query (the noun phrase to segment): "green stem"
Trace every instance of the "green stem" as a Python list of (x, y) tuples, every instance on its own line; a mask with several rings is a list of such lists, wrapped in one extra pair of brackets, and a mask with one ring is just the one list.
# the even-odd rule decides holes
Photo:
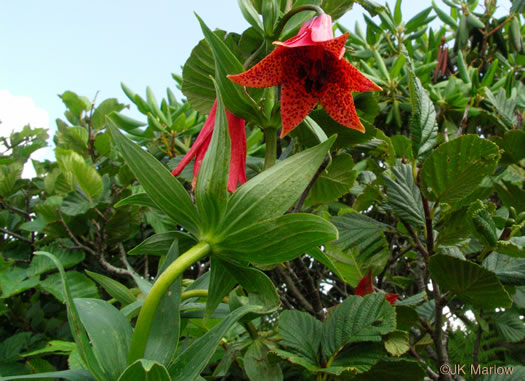
[(299, 6), (292, 9), (286, 13), (279, 23), (274, 31), (274, 39), (278, 39), (283, 29), (286, 24), (290, 19), (292, 17), (296, 14), (303, 11), (316, 11), (317, 15), (321, 15), (325, 13), (322, 8), (314, 5), (302, 5), (304, 6)]
[(253, 340), (257, 340), (259, 336), (257, 330), (252, 322), (248, 322), (244, 324), (243, 324), (250, 336)]
[(186, 269), (209, 253), (212, 247), (206, 242), (200, 242), (180, 256), (172, 263), (168, 267), (159, 277), (153, 285), (141, 309), (136, 323), (131, 342), (128, 355), (128, 365), (139, 359), (143, 358), (145, 351), (154, 316), (162, 298), (169, 288), (174, 282)]
[(263, 170), (268, 169), (274, 165), (276, 160), (277, 136), (277, 129), (272, 127), (268, 127), (264, 130), (265, 134), (265, 140), (266, 146), (264, 166)]
[(186, 299), (197, 297), (208, 297), (208, 290), (200, 289), (195, 289), (197, 290), (192, 290), (186, 291), (181, 294), (181, 301), (188, 300)]

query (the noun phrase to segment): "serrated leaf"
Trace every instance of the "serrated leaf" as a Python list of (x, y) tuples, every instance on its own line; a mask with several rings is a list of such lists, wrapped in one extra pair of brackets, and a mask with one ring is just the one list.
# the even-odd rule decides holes
[(327, 320), (323, 323), (322, 350), (325, 358), (329, 358), (335, 354), (344, 346), (350, 343), (367, 342), (365, 341), (380, 342), (383, 336), (391, 332), (395, 329), (395, 309), (385, 300), (385, 296), (381, 294), (371, 294), (364, 297), (356, 296), (350, 296), (329, 315)]
[(514, 285), (518, 286), (525, 285), (525, 258), (516, 258), (496, 253), (491, 253), (483, 262), (483, 266), (496, 274), (497, 278), (504, 284)]
[(496, 246), (498, 240), (498, 236), (495, 223), (492, 219), (492, 214), (495, 210), (491, 210), (490, 205), (494, 204), (484, 204), (482, 201), (478, 200), (471, 204), (467, 212), (471, 223), (472, 223), (476, 237), (487, 247), (492, 248)]
[(293, 310), (286, 310), (281, 313), (279, 324), (279, 333), (283, 340), (279, 343), (292, 352), (303, 358), (310, 363), (317, 366), (320, 366), (320, 351), (322, 331), (322, 323), (311, 315), (305, 312)]
[(436, 120), (436, 113), (434, 105), (431, 100), (426, 89), (423, 86), (409, 64), (408, 66), (410, 95), (412, 107), (412, 115), (410, 121), (410, 126), (413, 154), (416, 159), (421, 162), (428, 156), (436, 144), (438, 128)]
[(407, 352), (410, 348), (408, 334), (407, 332), (397, 330), (388, 334), (384, 343), (385, 349), (393, 356), (397, 357), (402, 355)]
[(509, 307), (512, 303), (509, 295), (496, 276), (496, 274), (483, 267), (472, 262), (445, 255), (433, 255), (429, 261), (429, 269), (432, 277), (443, 289), (448, 290), (457, 295), (464, 300), (478, 307), (484, 308)]
[(457, 203), (473, 192), (482, 181), (484, 177), (493, 173), (498, 162), (499, 154), (497, 145), (475, 135), (465, 135), (441, 145), (426, 159), (420, 173), (421, 189), (426, 198), (432, 201), (452, 203)]
[(398, 217), (399, 217), (408, 223), (417, 227), (422, 227), (425, 223), (425, 218), (420, 191), (414, 181), (411, 164), (399, 164), (391, 169), (394, 179), (392, 179), (387, 175), (384, 176), (385, 185), (387, 186), (387, 196), (388, 202)]
[(521, 341), (525, 338), (525, 322), (520, 318), (520, 314), (515, 310), (507, 310), (509, 311), (499, 312), (494, 316), (494, 323), (498, 332), (509, 342), (514, 343)]
[(283, 374), (278, 362), (269, 360), (267, 355), (269, 351), (268, 346), (261, 340), (255, 340), (248, 348), (243, 358), (244, 362), (244, 368), (248, 377), (249, 377), (250, 381), (283, 381)]
[(76, 161), (76, 160), (72, 162), (72, 169), (77, 181), (79, 186), (90, 199), (91, 200), (99, 198), (102, 194), (104, 190), (104, 185), (101, 177), (95, 169), (89, 165), (84, 162)]
[[(64, 268), (69, 268), (83, 261), (85, 257), (85, 252), (76, 249), (75, 251), (59, 247), (59, 244), (54, 243), (41, 249), (53, 253), (57, 259), (61, 262)], [(42, 256), (34, 256), (27, 270), (27, 275), (29, 276), (42, 274), (51, 270), (56, 270), (56, 267), (50, 259)]]

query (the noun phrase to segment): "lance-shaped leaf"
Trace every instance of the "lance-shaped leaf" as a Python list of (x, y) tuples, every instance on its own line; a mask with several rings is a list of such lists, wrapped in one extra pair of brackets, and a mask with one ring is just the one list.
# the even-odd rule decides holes
[(220, 304), (224, 297), (228, 295), (237, 282), (231, 273), (227, 269), (220, 259), (213, 255), (210, 259), (211, 263), (209, 277), (208, 298), (206, 303), (205, 316), (206, 319), (212, 316), (218, 305)]
[(124, 315), (113, 306), (107, 302), (97, 299), (83, 299), (79, 298), (74, 300), (75, 305), (78, 310), (81, 321), (89, 337), (94, 353), (107, 375), (107, 380), (113, 380), (118, 379), (119, 375), (123, 372), (127, 364), (127, 354), (131, 340), (132, 330), (129, 322)]
[(170, 381), (171, 379), (167, 370), (163, 365), (157, 362), (145, 359), (140, 359), (129, 365), (121, 375), (117, 381)]
[(231, 313), (220, 323), (205, 334), (193, 341), (190, 346), (177, 356), (173, 363), (168, 369), (173, 381), (182, 381), (195, 380), (199, 375), (215, 352), (217, 346), (222, 338), (233, 325), (246, 314), (251, 312), (255, 312), (261, 308), (258, 306), (248, 305), (237, 309)]
[(0, 381), (21, 380), (35, 379), (39, 380), (46, 379), (62, 379), (72, 381), (94, 381), (98, 380), (87, 370), (83, 369), (70, 369), (70, 370), (51, 372), (47, 372), (35, 374), (14, 376), (0, 377)]
[(136, 298), (132, 292), (126, 286), (119, 282), (111, 278), (101, 274), (99, 274), (85, 270), (88, 275), (103, 287), (106, 292), (112, 297), (119, 301), (123, 305), (131, 304), (136, 301)]
[(88, 337), (81, 321), (79, 313), (71, 296), (64, 269), (61, 263), (50, 253), (43, 251), (36, 251), (34, 255), (42, 255), (52, 260), (59, 271), (62, 281), (63, 287), (63, 291), (66, 301), (68, 320), (71, 330), (72, 335), (77, 345), (77, 348), (83, 361), (87, 366), (90, 372), (98, 379), (105, 380), (109, 380), (106, 372), (101, 366), (90, 345)]
[(221, 236), (224, 237), (252, 224), (280, 216), (298, 199), (317, 170), (336, 137), (332, 136), (323, 143), (294, 155), (268, 169), (254, 177), (244, 184), (230, 197), (226, 214), (222, 222)]
[(420, 173), (421, 189), (426, 198), (432, 201), (451, 203), (459, 202), (473, 192), (482, 181), (484, 177), (493, 173), (498, 162), (499, 156), (498, 145), (474, 135), (465, 135), (443, 144), (436, 149), (425, 161)]
[(475, 263), (446, 255), (433, 255), (429, 261), (429, 269), (433, 279), (444, 289), (456, 294), (462, 299), (478, 307), (483, 308), (509, 307), (512, 303), (511, 298), (494, 273)]
[(229, 80), (226, 76), (230, 74), (237, 74), (243, 72), (245, 69), (228, 47), (218, 36), (209, 29), (200, 17), (197, 16), (204, 35), (211, 49), (215, 63), (215, 78), (218, 87), (223, 98), (224, 104), (229, 111), (243, 119), (253, 121), (257, 121), (260, 113), (256, 104), (247, 96), (242, 87)]
[(383, 176), (387, 187), (387, 194), (388, 202), (397, 215), (406, 222), (418, 227), (425, 225), (425, 219), (420, 191), (414, 181), (412, 171), (412, 167), (408, 164), (399, 164), (392, 168), (392, 173), (395, 179), (391, 179), (388, 175)]
[(174, 240), (179, 240), (180, 250), (183, 252), (187, 251), (195, 242), (194, 238), (188, 234), (178, 231), (169, 231), (171, 232), (160, 233), (152, 235), (128, 252), (129, 255), (156, 255), (161, 256), (166, 255)]
[(276, 311), (280, 305), (280, 298), (272, 281), (265, 273), (257, 269), (250, 267), (234, 265), (233, 263), (223, 262), (224, 266), (243, 288), (248, 294), (248, 305), (256, 305), (261, 308), (256, 312), (262, 315)]
[(337, 238), (338, 231), (331, 223), (320, 217), (309, 214), (299, 213), (295, 214), (289, 214), (269, 220), (263, 221), (237, 231), (227, 237), (216, 245), (216, 250), (220, 257), (233, 260), (238, 259), (257, 264), (275, 264), (290, 260), (302, 254), (306, 251), (314, 247)]
[(155, 203), (159, 209), (163, 211), (186, 229), (194, 234), (198, 235), (200, 222), (197, 212), (187, 192), (180, 182), (156, 159), (150, 154), (124, 136), (117, 128), (118, 124), (113, 119), (113, 113), (108, 118), (109, 122), (108, 126), (118, 150), (134, 174), (150, 197)]
[(201, 232), (204, 234), (211, 233), (219, 228), (219, 223), (221, 218), (224, 213), (228, 197), (227, 187), (230, 158), (230, 140), (222, 96), (215, 82), (217, 97), (217, 108), (211, 141), (209, 145), (198, 174), (195, 193), (197, 209), (201, 217)]

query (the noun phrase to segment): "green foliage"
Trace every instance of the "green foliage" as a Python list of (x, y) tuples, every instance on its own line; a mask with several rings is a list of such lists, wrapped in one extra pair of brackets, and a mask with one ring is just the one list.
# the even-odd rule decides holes
[[(110, 98), (97, 103), (68, 90), (59, 95), (66, 109), (64, 120), (57, 120), (55, 160), (30, 160), (30, 155), (48, 144), (46, 131), (29, 127), (0, 139), (0, 379), (137, 380), (191, 380), (219, 378), (238, 380), (355, 380), (435, 378), (442, 363), (514, 367), (510, 380), (523, 380), (523, 342), (525, 335), (525, 173), (523, 1), (513, 0), (509, 15), (494, 17), (496, 1), (482, 8), (472, 1), (447, 0), (444, 8), (433, 4), (409, 20), (403, 20), (401, 0), (392, 9), (367, 1), (295, 0), (239, 0), (240, 12), (251, 26), (241, 34), (210, 30), (200, 18), (204, 38), (193, 50), (180, 75), (172, 75), (186, 98), (179, 102), (170, 89), (162, 99), (147, 88), (143, 97), (122, 84), (123, 92), (143, 117), (135, 120), (126, 115), (128, 106)], [(358, 5), (367, 10), (363, 21), (352, 30), (336, 23), (336, 29), (349, 35), (344, 57), (384, 90), (354, 95), (354, 102), (366, 133), (339, 125), (319, 106), (291, 134), (278, 142), (274, 166), (264, 159), (271, 134), (280, 126), (280, 99), (275, 90), (245, 89), (226, 78), (256, 64), (270, 52), (273, 40), (293, 37), (303, 23), (315, 15), (312, 7), (293, 15), (281, 30), (277, 27), (287, 12), (304, 5), (319, 6), (335, 20)], [(231, 194), (226, 189), (232, 142), (224, 108), (246, 120), (248, 181)], [(215, 99), (218, 103), (214, 130), (194, 188), (191, 163), (177, 179), (170, 172), (190, 150)], [(140, 319), (153, 297), (159, 302), (150, 315), (151, 330), (140, 338), (143, 358), (137, 359), (129, 354)], [(364, 297), (356, 287), (371, 270), (372, 286)], [(195, 245), (208, 248), (195, 261), (183, 262)], [(26, 166), (33, 165), (37, 176), (29, 180), (24, 176)], [(165, 281), (174, 268), (182, 275)], [(399, 295), (392, 306), (384, 296)], [(483, 375), (478, 380), (493, 380), (497, 376)]]

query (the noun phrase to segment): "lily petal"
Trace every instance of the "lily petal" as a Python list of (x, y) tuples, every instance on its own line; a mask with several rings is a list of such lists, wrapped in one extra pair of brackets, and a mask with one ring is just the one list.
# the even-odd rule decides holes
[(278, 46), (275, 50), (254, 66), (247, 71), (239, 74), (229, 75), (227, 77), (234, 82), (244, 86), (258, 88), (264, 88), (277, 85), (283, 82), (283, 52), (284, 48)]
[(344, 126), (363, 132), (365, 132), (365, 128), (361, 123), (355, 109), (352, 93), (344, 88), (339, 84), (334, 83), (324, 89), (320, 99), (320, 103), (328, 114), (336, 121)]
[[(182, 160), (180, 161), (178, 165), (172, 172), (173, 175), (176, 176), (180, 175), (184, 168), (194, 157), (199, 155), (197, 154), (201, 151), (205, 153), (210, 142), (213, 130), (216, 115), (217, 101), (215, 101), (205, 122), (199, 134), (190, 150), (186, 154)], [(194, 175), (198, 173), (198, 168), (201, 166), (195, 163), (194, 168)], [(196, 166), (197, 170), (195, 170)]]
[(227, 188), (229, 192), (233, 193), (236, 189), (239, 182), (242, 184), (247, 181), (246, 174), (246, 140), (245, 121), (226, 111), (231, 142), (231, 151), (228, 184)]
[(305, 89), (300, 81), (288, 81), (282, 86), (281, 103), (281, 107), (282, 129), (280, 137), (282, 138), (295, 128), (311, 111), (317, 104), (318, 100), (309, 93), (305, 92)]
[(362, 74), (362, 73), (346, 60), (342, 59), (344, 60), (340, 60), (336, 63), (337, 67), (337, 71), (342, 74), (340, 78), (346, 88), (348, 88), (352, 92), (382, 91), (382, 88), (377, 85), (369, 79)]

